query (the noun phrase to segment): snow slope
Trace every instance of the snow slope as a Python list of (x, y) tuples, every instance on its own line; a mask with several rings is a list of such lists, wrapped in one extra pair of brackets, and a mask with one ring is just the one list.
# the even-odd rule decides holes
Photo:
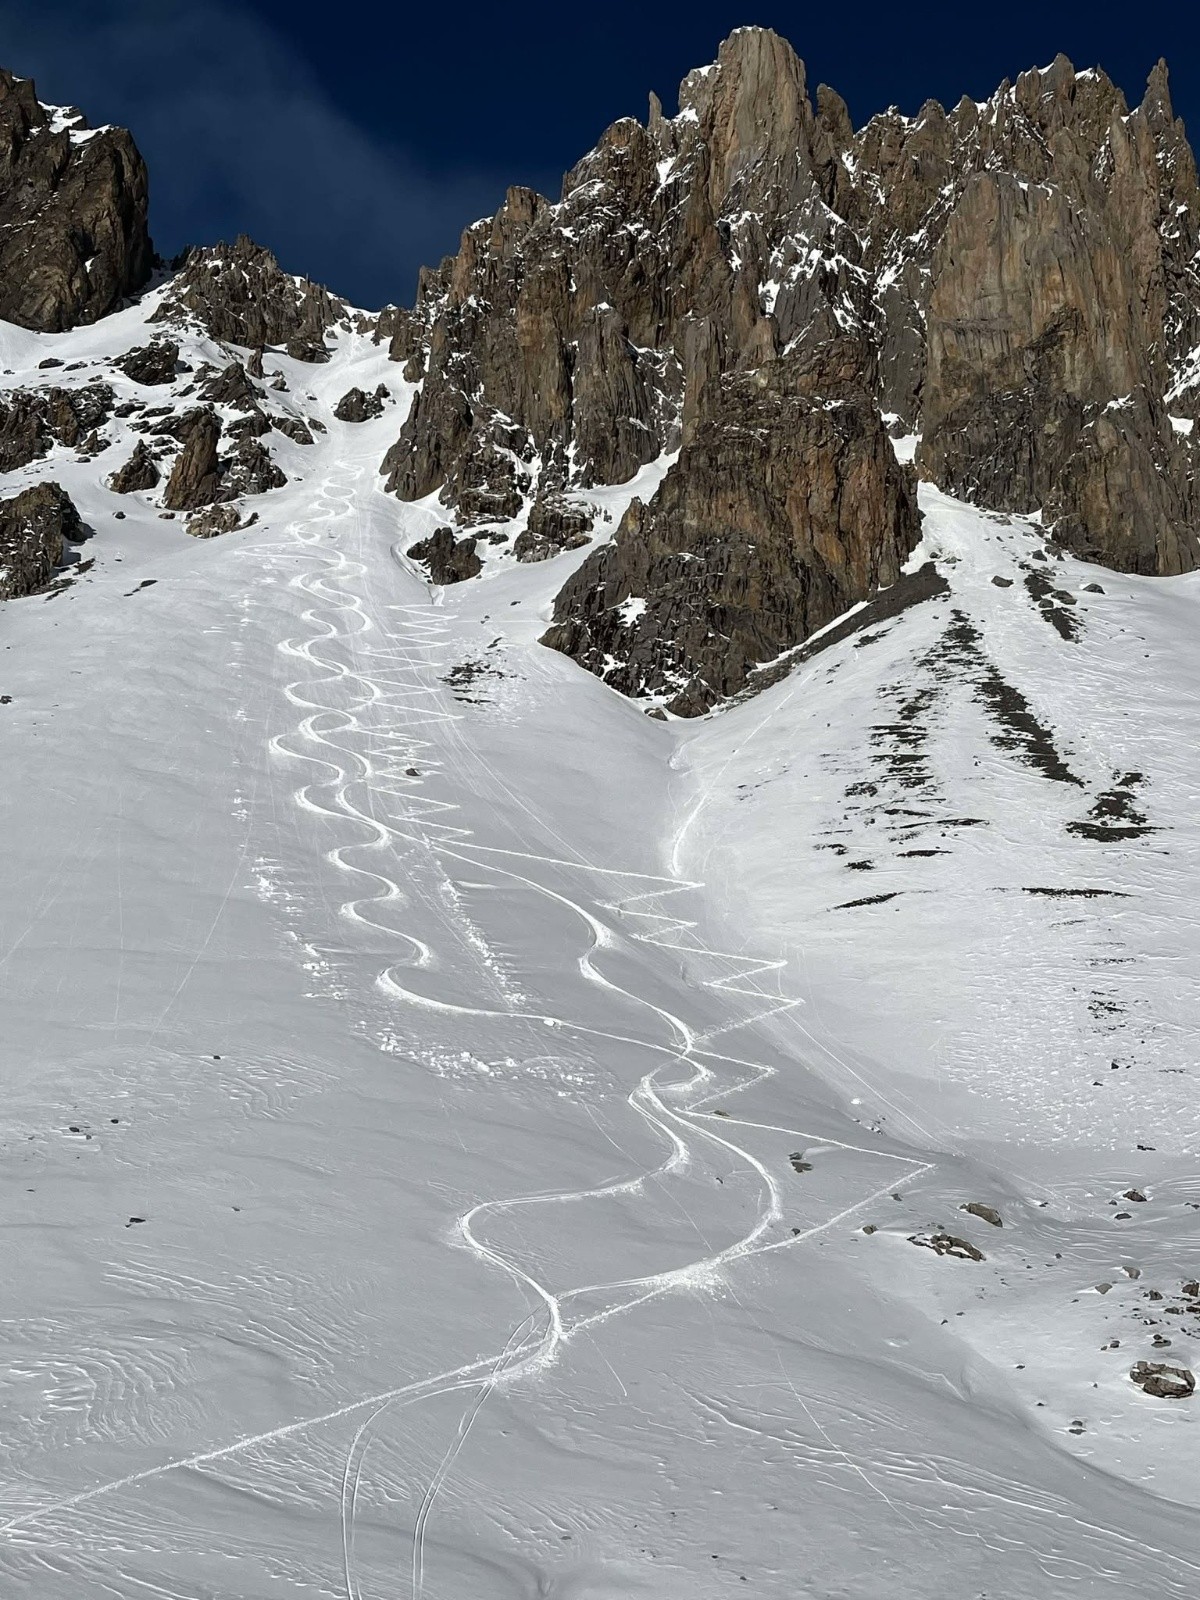
[[(1038, 530), (929, 498), (928, 544), (953, 592), (829, 649), (763, 695), (698, 724), (659, 723), (535, 641), (575, 554), (432, 593), (402, 552), (441, 516), (382, 496), (376, 469), (398, 420), (339, 425), (331, 409), (350, 384), (407, 389), (369, 338), (342, 332), (330, 366), (285, 371), (329, 432), (293, 456), (254, 529), (198, 544), (144, 507), (119, 524), (98, 463), (51, 462), (96, 529), (90, 571), (59, 593), (8, 604), (0, 618), (0, 747), (6, 773), (0, 878), (6, 1304), (0, 1324), (0, 1593), (74, 1597), (669, 1600), (748, 1593), (798, 1600), (1192, 1594), (1200, 1571), (1194, 1408), (1141, 1395), (1126, 1375), (1162, 1325), (1183, 1360), (1200, 1317), (1165, 1316), (1196, 1267), (1195, 1102), (1186, 1037), (1194, 1006), (1196, 584), (1122, 580), (1046, 556)], [(65, 345), (76, 358), (145, 338), (138, 311), (58, 341), (11, 335), (13, 369)], [(1024, 582), (1043, 565), (1078, 599), (1080, 638), (1060, 638)], [(975, 1242), (984, 1261), (939, 1256), (908, 1241), (942, 1228)], [(1097, 840), (1068, 830), (1100, 813), (1140, 835)], [(999, 1206), (1003, 1229), (957, 1211), (968, 1200)], [(609, 492), (613, 514), (654, 477)]]

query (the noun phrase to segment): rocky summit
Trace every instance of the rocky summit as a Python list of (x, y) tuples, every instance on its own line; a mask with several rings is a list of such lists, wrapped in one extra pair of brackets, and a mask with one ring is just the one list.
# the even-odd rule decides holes
[[(332, 417), (361, 425), (398, 407), (380, 481), (397, 499), (435, 508), (412, 556), (434, 585), (486, 578), (510, 563), (560, 562), (562, 575), (543, 642), (665, 715), (693, 716), (764, 680), (759, 670), (897, 579), (920, 538), (917, 480), (988, 509), (1038, 518), (1057, 546), (1112, 569), (1157, 576), (1187, 573), (1200, 562), (1200, 201), (1196, 165), (1160, 62), (1134, 110), (1100, 69), (1077, 72), (1065, 57), (1004, 84), (986, 101), (880, 113), (856, 131), (841, 96), (822, 84), (811, 94), (803, 61), (775, 32), (746, 27), (681, 83), (674, 117), (652, 95), (647, 120), (622, 119), (566, 174), (558, 201), (514, 187), (496, 214), (467, 228), (457, 254), (421, 274), (415, 306), (357, 313), (330, 290), (284, 271), (270, 250), (247, 238), (185, 251), (147, 305), (147, 334), (86, 386), (24, 383), (0, 398), (0, 455), (11, 470), (64, 446), (103, 445), (113, 374), (133, 380), (139, 412), (159, 388), (171, 415), (136, 426), (181, 447), (176, 458), (144, 439), (106, 478), (115, 493), (157, 493), (165, 512), (186, 514), (285, 482), (264, 434), (312, 442), (314, 419), (266, 400), (288, 382), (267, 352), (309, 365), (328, 362), (340, 336), (366, 331), (397, 365), (400, 389), (347, 387)], [(145, 169), (129, 134), (40, 103), (30, 81), (0, 75), (7, 152), (0, 174), (0, 317), (50, 332), (103, 316), (143, 289), (151, 270)], [(189, 330), (214, 344), (192, 383), (177, 342)], [(604, 492), (633, 484), (619, 507)]]
[[(823, 85), (811, 97), (802, 61), (777, 34), (744, 28), (680, 86), (678, 115), (619, 121), (565, 178), (559, 201), (514, 188), (497, 214), (466, 231), (458, 254), (422, 276), (415, 311), (396, 318), (391, 353), (421, 385), (385, 466), (388, 488), (407, 501), (435, 494), (462, 526), (519, 539), (549, 498), (623, 481), (656, 459), (670, 462), (660, 489), (562, 589), (547, 640), (627, 693), (667, 690), (672, 710), (700, 710), (744, 684), (751, 669), (885, 582), (916, 536), (912, 502), (874, 436), (882, 426), (922, 478), (982, 506), (1040, 516), (1062, 546), (1117, 570), (1160, 575), (1192, 570), (1200, 557), (1195, 419), (1200, 412), (1200, 204), (1195, 163), (1160, 63), (1135, 111), (1100, 70), (1077, 73), (1065, 58), (1003, 84), (987, 102), (927, 103), (914, 119), (889, 110), (855, 131), (841, 97)], [(780, 529), (746, 554), (746, 529)]]

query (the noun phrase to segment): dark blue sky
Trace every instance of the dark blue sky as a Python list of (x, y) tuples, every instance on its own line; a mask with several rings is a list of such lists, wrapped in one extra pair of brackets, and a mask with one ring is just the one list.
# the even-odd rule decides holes
[(684, 73), (713, 59), (720, 38), (741, 23), (767, 24), (788, 37), (808, 65), (811, 88), (826, 80), (847, 97), (856, 125), (891, 102), (912, 113), (929, 95), (951, 104), (964, 92), (982, 99), (1002, 79), (1065, 50), (1079, 66), (1101, 64), (1135, 101), (1158, 55), (1170, 61), (1176, 107), (1194, 129), (1200, 124), (1200, 20), (1185, 0), (1126, 4), (994, 3), (799, 4), (756, 0), (693, 0), (689, 3), (619, 0), (591, 6), (424, 0), (321, 0), (0, 0), (0, 63), (36, 79), (43, 99), (80, 104), (92, 120), (130, 125), (151, 167), (153, 233), (163, 253), (245, 230), (273, 248), (287, 267), (321, 279), (360, 304), (411, 303), (417, 268), (454, 248), (463, 224), (495, 209), (508, 183), (521, 182), (556, 194), (561, 175), (619, 115), (643, 115), (651, 87), (669, 104)]

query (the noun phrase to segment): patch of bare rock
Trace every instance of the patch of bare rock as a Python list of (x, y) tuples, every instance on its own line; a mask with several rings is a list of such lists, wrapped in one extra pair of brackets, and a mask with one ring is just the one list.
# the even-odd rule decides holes
[(1130, 1371), (1130, 1379), (1147, 1394), (1154, 1397), (1169, 1399), (1189, 1399), (1195, 1391), (1196, 1383), (1194, 1374), (1188, 1369), (1157, 1362), (1138, 1361)]
[(66, 546), (86, 538), (86, 530), (70, 497), (57, 483), (47, 482), (30, 487), (10, 499), (0, 500), (0, 599), (9, 599), (36, 593), (49, 585), (63, 562)]
[(128, 131), (113, 127), (91, 129), (80, 111), (41, 105), (32, 82), (0, 68), (0, 319), (42, 332), (58, 332), (102, 317), (148, 281), (154, 261), (147, 221), (148, 183), (145, 165)]
[(282, 271), (273, 253), (243, 235), (233, 242), (186, 252), (155, 319), (165, 322), (180, 318), (194, 320), (216, 340), (260, 350), (268, 346), (280, 347), (295, 359), (317, 363), (328, 359), (327, 332), (346, 317), (345, 304), (322, 286)]
[(352, 423), (362, 423), (382, 415), (390, 394), (386, 386), (381, 383), (371, 395), (356, 387), (351, 388), (339, 401), (334, 410), (335, 417), (339, 420)]

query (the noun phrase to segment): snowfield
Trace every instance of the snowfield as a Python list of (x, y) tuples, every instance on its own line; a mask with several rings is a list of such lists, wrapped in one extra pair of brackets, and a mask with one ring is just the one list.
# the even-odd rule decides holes
[[(1195, 1056), (1200, 848), (1200, 580), (1131, 580), (1056, 555), (1035, 523), (981, 513), (924, 490), (925, 545), (948, 591), (831, 644), (757, 696), (697, 723), (657, 721), (536, 641), (576, 553), (530, 567), (491, 560), (483, 579), (433, 591), (403, 552), (445, 516), (383, 496), (377, 469), (412, 392), (368, 336), (343, 333), (328, 367), (278, 360), (297, 411), (327, 423), (313, 448), (277, 447), (290, 485), (253, 501), (257, 526), (204, 543), (102, 484), (129, 442), (84, 465), (63, 451), (7, 482), (58, 477), (95, 531), (76, 582), (0, 611), (0, 757), (6, 776), (0, 859), (5, 1303), (0, 1322), (0, 1594), (45, 1599), (712, 1600), (1043, 1600), (1194, 1595), (1200, 1576), (1200, 1401), (1155, 1399), (1129, 1381), (1136, 1360), (1200, 1360), (1200, 1119)], [(85, 360), (144, 342), (146, 306), (58, 339), (3, 330), (12, 383), (50, 351)], [(384, 382), (398, 405), (357, 427), (331, 416), (344, 391)], [(603, 496), (614, 520), (661, 467)]]

